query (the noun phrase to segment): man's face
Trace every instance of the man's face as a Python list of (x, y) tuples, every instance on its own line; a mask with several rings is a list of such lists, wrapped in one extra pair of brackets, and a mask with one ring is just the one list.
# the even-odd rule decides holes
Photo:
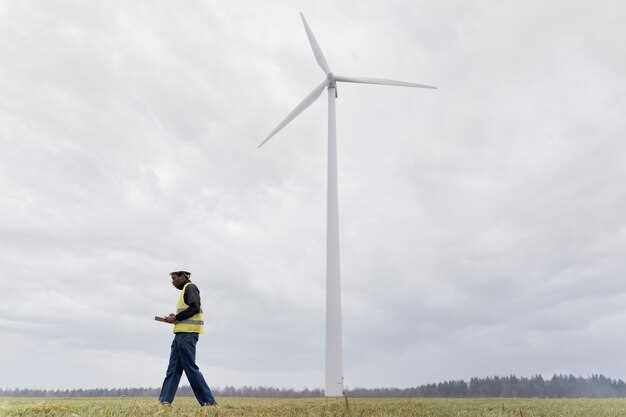
[(172, 284), (172, 285), (178, 289), (182, 289), (186, 280), (186, 279), (184, 276), (184, 275), (179, 276), (175, 274), (171, 274)]

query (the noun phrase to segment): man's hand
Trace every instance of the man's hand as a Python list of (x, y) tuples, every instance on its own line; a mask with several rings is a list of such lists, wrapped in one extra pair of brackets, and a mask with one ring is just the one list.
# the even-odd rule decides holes
[(170, 314), (169, 316), (163, 318), (169, 323), (174, 323), (176, 322), (176, 318), (174, 314)]

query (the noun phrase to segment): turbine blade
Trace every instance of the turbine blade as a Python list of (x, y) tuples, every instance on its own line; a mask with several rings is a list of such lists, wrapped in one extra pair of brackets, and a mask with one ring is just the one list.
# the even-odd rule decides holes
[(303, 23), (311, 46), (317, 62), (326, 74), (331, 72), (324, 56), (319, 45), (316, 40), (303, 14), (300, 12), (301, 18)]
[(419, 84), (385, 79), (373, 78), (361, 78), (338, 76), (334, 76), (336, 81), (353, 83), (372, 84), (384, 85), (401, 86), (409, 87), (424, 88), (437, 89), (437, 87), (423, 84)]
[(284, 120), (279, 123), (276, 127), (258, 146), (259, 149), (262, 146), (279, 131), (289, 123), (303, 111), (308, 107), (320, 96), (322, 92), (328, 85), (328, 80), (326, 79), (317, 87), (310, 93), (288, 114)]

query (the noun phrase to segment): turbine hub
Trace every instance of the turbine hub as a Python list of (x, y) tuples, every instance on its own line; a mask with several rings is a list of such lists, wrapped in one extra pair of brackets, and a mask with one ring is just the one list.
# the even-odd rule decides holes
[(327, 73), (327, 79), (329, 83), (329, 88), (335, 88), (336, 86), (336, 81), (333, 73), (332, 72), (328, 72), (330, 73)]

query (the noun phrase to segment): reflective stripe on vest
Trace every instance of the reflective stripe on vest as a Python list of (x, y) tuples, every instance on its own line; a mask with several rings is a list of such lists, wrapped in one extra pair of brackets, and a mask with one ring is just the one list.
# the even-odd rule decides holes
[(203, 320), (192, 320), (186, 319), (188, 320), (177, 321), (177, 323), (189, 324), (202, 325), (204, 324)]
[[(200, 312), (195, 314), (189, 318), (175, 323), (174, 329), (174, 333), (184, 332), (193, 333), (203, 333), (203, 323), (204, 325), (202, 309)], [(180, 292), (177, 303), (176, 308), (177, 313), (186, 310), (189, 306), (184, 301), (184, 294), (186, 287), (191, 283), (187, 283)]]

